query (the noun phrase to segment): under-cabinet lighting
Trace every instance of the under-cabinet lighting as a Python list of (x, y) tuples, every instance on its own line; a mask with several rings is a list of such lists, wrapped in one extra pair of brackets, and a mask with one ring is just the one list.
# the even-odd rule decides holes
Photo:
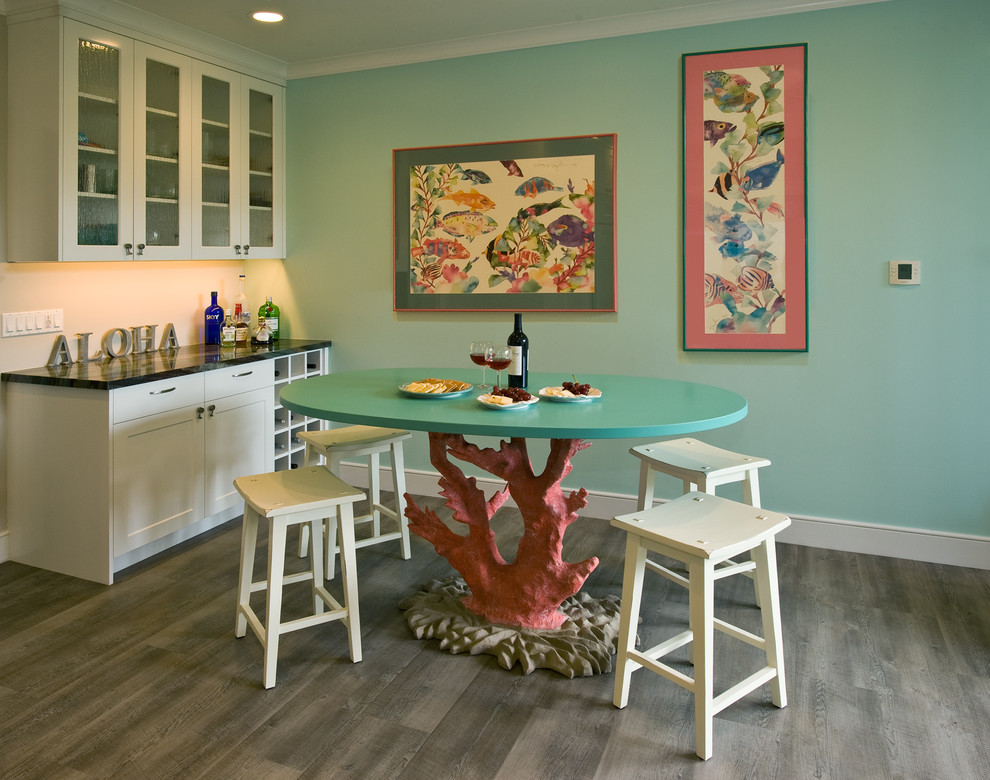
[(277, 12), (263, 11), (259, 11), (252, 14), (253, 18), (258, 21), (271, 23), (278, 22), (283, 20), (283, 15)]

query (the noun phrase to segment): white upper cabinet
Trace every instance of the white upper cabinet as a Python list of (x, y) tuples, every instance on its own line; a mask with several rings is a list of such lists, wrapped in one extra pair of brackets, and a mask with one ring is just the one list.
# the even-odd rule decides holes
[(9, 27), (9, 94), (8, 259), (12, 261), (52, 261), (235, 259), (243, 256), (284, 257), (284, 88), (129, 37), (59, 16), (15, 24)]

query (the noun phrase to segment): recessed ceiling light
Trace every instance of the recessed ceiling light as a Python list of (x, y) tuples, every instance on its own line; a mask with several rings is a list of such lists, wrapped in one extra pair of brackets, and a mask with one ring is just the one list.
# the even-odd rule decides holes
[(277, 12), (263, 11), (259, 11), (252, 14), (253, 18), (258, 21), (271, 23), (274, 22), (278, 22), (283, 20), (283, 15)]

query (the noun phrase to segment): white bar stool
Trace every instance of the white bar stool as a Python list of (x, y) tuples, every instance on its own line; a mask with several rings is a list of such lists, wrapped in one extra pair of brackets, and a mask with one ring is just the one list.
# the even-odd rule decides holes
[[(272, 688), (275, 683), (279, 636), (289, 632), (335, 620), (341, 620), (347, 627), (350, 655), (353, 662), (359, 662), (362, 656), (354, 537), (353, 504), (365, 497), (365, 493), (348, 485), (321, 466), (236, 478), (233, 484), (244, 500), (244, 508), (235, 629), (235, 636), (243, 638), (249, 625), (264, 647), (264, 688)], [(328, 515), (335, 518), (335, 528), (339, 530), (343, 587), (343, 605), (324, 588), (322, 538), (324, 522)], [(300, 573), (284, 575), (287, 527), (306, 522), (311, 529), (314, 541), (310, 569)], [(313, 615), (281, 623), (283, 585), (311, 580), (314, 610)], [(259, 521), (263, 517), (268, 519), (268, 566), (266, 579), (253, 581), (253, 573)], [(251, 592), (266, 590), (266, 619), (263, 625), (250, 604)]]
[[(684, 494), (695, 490), (713, 495), (717, 486), (742, 481), (743, 501), (755, 507), (761, 507), (758, 469), (771, 464), (769, 459), (741, 454), (719, 448), (693, 438), (683, 438), (632, 447), (629, 452), (641, 460), (638, 502), (639, 510), (645, 510), (653, 505), (656, 472), (660, 472), (681, 480)], [(755, 597), (759, 605), (759, 592)]]
[[(338, 475), (342, 458), (367, 456), (371, 499), (370, 514), (355, 517), (355, 523), (373, 522), (372, 535), (355, 542), (358, 548), (399, 539), (402, 559), (407, 560), (411, 557), (411, 550), (405, 499), (406, 488), (404, 466), (403, 442), (412, 436), (407, 430), (361, 425), (352, 425), (335, 429), (299, 433), (298, 438), (306, 443), (305, 465), (314, 465), (319, 457), (325, 458), (329, 470)], [(389, 453), (392, 465), (395, 499), (395, 509), (384, 506), (381, 501), (380, 458), (381, 453)], [(333, 579), (336, 548), (334, 544), (333, 518), (328, 518), (325, 559), (327, 579)], [(382, 514), (395, 522), (397, 531), (381, 533), (381, 518)], [(308, 542), (308, 533), (305, 525), (300, 533), (299, 556), (305, 556)]]
[[(787, 516), (700, 492), (692, 492), (657, 507), (613, 518), (612, 525), (627, 532), (613, 705), (621, 709), (627, 705), (632, 672), (644, 667), (688, 689), (695, 697), (696, 755), (706, 760), (712, 756), (712, 721), (715, 714), (769, 681), (772, 703), (781, 708), (787, 705), (775, 547), (775, 535), (791, 523)], [(639, 617), (646, 568), (682, 584), (683, 578), (647, 558), (647, 552), (655, 552), (684, 563), (688, 569), (689, 629), (642, 652), (634, 648)], [(714, 617), (714, 584), (716, 580), (753, 570), (761, 606), (763, 638)], [(767, 665), (717, 696), (713, 695), (713, 642), (715, 629), (764, 651)], [(659, 660), (674, 650), (692, 642), (693, 679)], [(750, 550), (752, 560), (715, 568), (733, 556)]]
[(648, 509), (653, 503), (656, 472), (661, 472), (683, 481), (683, 494), (696, 490), (714, 495), (716, 486), (736, 482), (743, 482), (743, 496), (746, 503), (756, 507), (760, 506), (760, 495), (758, 469), (771, 464), (770, 460), (728, 451), (691, 438), (675, 439), (630, 448), (630, 453), (641, 460), (640, 480), (638, 497), (640, 510)]

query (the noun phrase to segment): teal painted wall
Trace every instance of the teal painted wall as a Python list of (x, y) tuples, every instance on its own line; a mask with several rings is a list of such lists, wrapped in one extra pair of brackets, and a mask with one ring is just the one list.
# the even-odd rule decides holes
[[(289, 251), (285, 266), (294, 311), (286, 319), (293, 335), (332, 337), (337, 371), (390, 364), (467, 366), (467, 343), (477, 336), (501, 338), (511, 330), (509, 314), (394, 313), (391, 309), (391, 149), (594, 133), (617, 133), (618, 313), (526, 315), (534, 366), (566, 375), (586, 371), (641, 374), (712, 383), (736, 390), (750, 399), (750, 416), (734, 426), (704, 434), (711, 443), (768, 457), (774, 465), (763, 473), (764, 505), (794, 514), (990, 537), (990, 482), (986, 290), (990, 287), (986, 195), (990, 169), (985, 138), (990, 119), (986, 95), (990, 10), (985, 0), (893, 0), (883, 3), (292, 81), (288, 88), (288, 181)], [(808, 169), (810, 349), (808, 353), (686, 353), (681, 350), (681, 214), (680, 55), (686, 52), (808, 42)], [(599, 442), (577, 457), (569, 484), (628, 495), (636, 491), (636, 462), (626, 453), (631, 442)], [(920, 287), (889, 287), (887, 260), (922, 260)], [(413, 446), (409, 467), (429, 468), (424, 446)], [(676, 496), (679, 487), (669, 482), (659, 492)]]

